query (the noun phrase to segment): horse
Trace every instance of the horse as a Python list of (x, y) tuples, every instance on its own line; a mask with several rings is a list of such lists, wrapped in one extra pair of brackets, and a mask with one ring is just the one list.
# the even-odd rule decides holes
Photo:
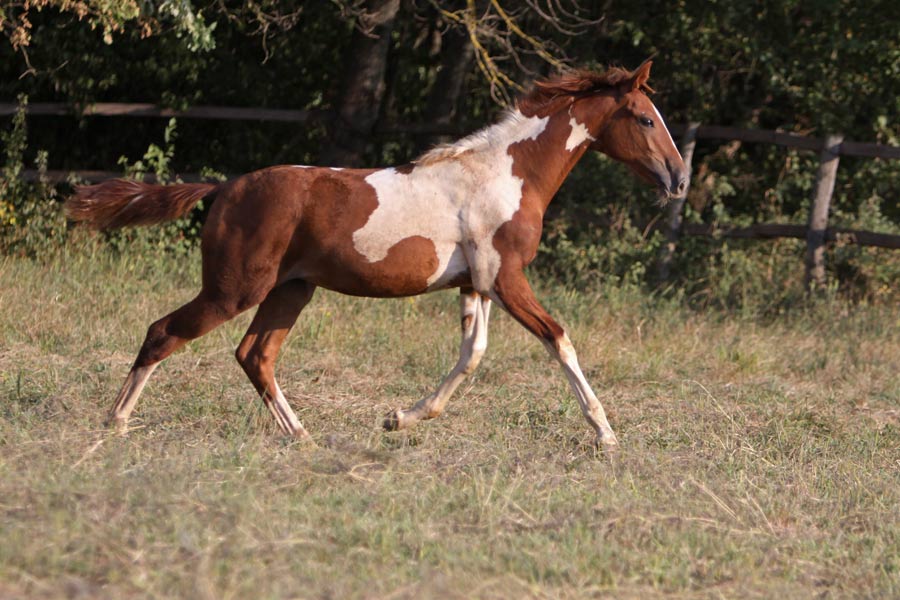
[(475, 370), (487, 347), (488, 322), (492, 303), (497, 304), (543, 343), (564, 370), (582, 412), (603, 448), (614, 449), (618, 442), (601, 405), (582, 372), (569, 336), (538, 302), (522, 270), (536, 257), (545, 210), (571, 169), (588, 150), (599, 151), (624, 164), (659, 190), (661, 200), (684, 195), (688, 173), (678, 150), (649, 94), (650, 60), (632, 71), (612, 66), (603, 72), (575, 70), (538, 82), (499, 121), (453, 143), (437, 146), (407, 165), (365, 169), (288, 165), (265, 168), (222, 183), (157, 185), (122, 179), (77, 188), (65, 204), (69, 218), (99, 229), (158, 223), (185, 215), (202, 199), (211, 207), (201, 232), (202, 288), (195, 298), (152, 324), (106, 421), (123, 433), (143, 388), (157, 365), (177, 349), (256, 305), (258, 309), (234, 355), (284, 434), (309, 438), (275, 379), (275, 362), (281, 345), (317, 287), (357, 296), (394, 298), (458, 288), (462, 336), (458, 362), (433, 393), (408, 408), (394, 410), (383, 419), (384, 430), (401, 430), (442, 414), (453, 391)]

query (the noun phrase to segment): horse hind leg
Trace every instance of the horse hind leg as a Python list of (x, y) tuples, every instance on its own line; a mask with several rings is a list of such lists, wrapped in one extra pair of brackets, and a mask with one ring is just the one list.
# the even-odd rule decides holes
[(434, 418), (442, 414), (451, 395), (466, 376), (472, 373), (479, 363), (487, 347), (488, 321), (491, 303), (489, 299), (474, 292), (460, 294), (460, 304), (462, 331), (462, 338), (458, 362), (434, 392), (406, 410), (395, 410), (386, 417), (382, 427), (389, 431), (408, 428), (422, 420)]
[(107, 424), (114, 425), (121, 433), (127, 429), (127, 424), (139, 397), (148, 379), (160, 362), (189, 341), (198, 338), (236, 315), (246, 308), (227, 302), (211, 300), (208, 295), (201, 291), (199, 295), (189, 302), (151, 325), (136, 359), (109, 413)]
[(289, 435), (305, 438), (309, 436), (285, 398), (274, 376), (274, 369), (279, 349), (303, 308), (308, 304), (315, 290), (315, 286), (301, 280), (290, 280), (273, 289), (261, 304), (247, 332), (236, 350), (236, 358), (283, 432)]

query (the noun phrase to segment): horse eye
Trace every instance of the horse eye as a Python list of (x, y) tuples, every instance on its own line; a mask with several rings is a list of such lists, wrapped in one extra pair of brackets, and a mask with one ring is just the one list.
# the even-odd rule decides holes
[(642, 115), (638, 119), (641, 125), (647, 127), (651, 128), (655, 126), (653, 120), (647, 117)]

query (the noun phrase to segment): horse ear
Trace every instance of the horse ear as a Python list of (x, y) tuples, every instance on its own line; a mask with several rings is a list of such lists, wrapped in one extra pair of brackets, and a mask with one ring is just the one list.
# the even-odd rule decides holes
[(640, 89), (645, 86), (649, 79), (652, 63), (652, 59), (647, 59), (632, 73), (631, 86), (632, 91)]

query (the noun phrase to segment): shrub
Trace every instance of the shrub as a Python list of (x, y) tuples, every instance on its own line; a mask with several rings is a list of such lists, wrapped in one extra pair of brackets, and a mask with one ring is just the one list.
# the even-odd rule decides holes
[(11, 129), (0, 133), (0, 144), (4, 149), (3, 166), (0, 172), (0, 252), (33, 256), (55, 251), (62, 246), (66, 231), (65, 220), (60, 210), (58, 192), (47, 176), (48, 154), (44, 151), (38, 151), (34, 162), (38, 176), (35, 184), (28, 184), (23, 177), (25, 170), (25, 154), (27, 147), (27, 126), (25, 116), (27, 97), (20, 95), (18, 99), (18, 108), (14, 116)]

